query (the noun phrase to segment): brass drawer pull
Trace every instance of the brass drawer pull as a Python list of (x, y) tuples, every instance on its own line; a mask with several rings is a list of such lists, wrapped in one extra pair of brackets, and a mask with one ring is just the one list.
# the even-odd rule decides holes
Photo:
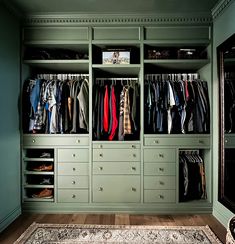
[(164, 170), (164, 168), (159, 168), (159, 171), (163, 172)]
[(154, 140), (154, 142), (155, 144), (159, 144), (159, 140)]
[(161, 154), (160, 152), (159, 156), (160, 158), (164, 158), (164, 154)]
[(164, 199), (164, 196), (160, 194), (159, 197), (160, 199)]
[(76, 197), (75, 193), (74, 195), (73, 193), (72, 198), (75, 199)]
[(80, 143), (80, 140), (78, 139), (75, 141), (78, 143)]
[(103, 157), (103, 154), (101, 153), (98, 155), (101, 157)]
[(136, 146), (134, 145), (130, 146), (133, 148), (136, 148)]
[(100, 165), (99, 170), (101, 170), (102, 172), (103, 168), (102, 165), (101, 167)]
[(130, 189), (134, 192), (136, 192), (136, 188), (133, 187)]
[(76, 171), (76, 168), (73, 168), (73, 171)]
[(130, 168), (134, 171), (136, 171), (136, 167), (134, 167)]
[(34, 139), (32, 139), (32, 142), (35, 143), (37, 141)]
[(159, 181), (160, 186), (161, 185), (164, 185), (164, 182), (163, 181)]
[(72, 154), (72, 157), (76, 157), (76, 154)]
[(99, 191), (103, 191), (103, 187), (99, 187), (98, 189)]
[(74, 181), (72, 181), (73, 186), (75, 184), (77, 183)]

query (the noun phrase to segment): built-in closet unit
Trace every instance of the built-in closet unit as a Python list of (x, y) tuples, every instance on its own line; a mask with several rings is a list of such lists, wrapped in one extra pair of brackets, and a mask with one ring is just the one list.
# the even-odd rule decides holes
[[(166, 77), (166, 81), (161, 80), (164, 84), (172, 78), (172, 84), (181, 82), (182, 78), (197, 86), (200, 82), (205, 81), (208, 88), (208, 114), (210, 110), (211, 92), (211, 25), (209, 19), (192, 19), (181, 22), (175, 19), (167, 20), (165, 24), (154, 18), (136, 18), (124, 21), (117, 19), (91, 20), (82, 24), (80, 21), (73, 23), (68, 19), (61, 23), (48, 20), (33, 20), (26, 22), (22, 35), (22, 91), (26, 80), (47, 77), (51, 79), (72, 79), (74, 74), (86, 75), (89, 85), (89, 130), (75, 133), (59, 133), (43, 134), (33, 130), (30, 133), (24, 130), (22, 146), (22, 189), (23, 197), (22, 201), (23, 209), (27, 211), (39, 211), (54, 212), (59, 211), (120, 212), (150, 212), (154, 213), (199, 212), (212, 212), (212, 178), (211, 137), (210, 122), (206, 130), (200, 131), (171, 133), (148, 130), (145, 121), (148, 114), (146, 107), (146, 88), (150, 78)], [(197, 168), (199, 176), (198, 185), (206, 191), (195, 198), (181, 198), (182, 173), (181, 162), (183, 158), (195, 158), (190, 161)], [(131, 97), (131, 107), (135, 101), (134, 109), (137, 120), (133, 120), (133, 114), (128, 115), (131, 119), (130, 128), (123, 129), (120, 123), (122, 121), (119, 104), (121, 92), (132, 94), (135, 90), (135, 96)], [(130, 51), (130, 64), (102, 64), (102, 52), (109, 49), (120, 49)], [(56, 51), (66, 49), (83, 54), (82, 57), (70, 58), (54, 59), (48, 57), (49, 49)], [(115, 117), (116, 125), (111, 134), (111, 125), (100, 124), (104, 115), (100, 108), (106, 102), (110, 117), (112, 115), (112, 126)], [(48, 162), (53, 165), (53, 170), (46, 173), (28, 169), (28, 165), (40, 162), (46, 166)], [(171, 55), (165, 58), (153, 57), (148, 53), (155, 54), (162, 50), (173, 51), (177, 54), (182, 51), (181, 56)], [(38, 50), (42, 58), (38, 60), (34, 57), (24, 58), (28, 48)], [(39, 189), (52, 189), (53, 195), (49, 198), (37, 197)], [(49, 185), (42, 185), (35, 177), (48, 175), (52, 180)], [(112, 87), (115, 91), (116, 117), (109, 106), (112, 96)], [(190, 51), (196, 52), (204, 52), (204, 54), (190, 58)], [(43, 153), (50, 153), (49, 158), (43, 158)], [(193, 179), (185, 177), (190, 181), (189, 190)], [(174, 113), (169, 108), (168, 115)], [(99, 94), (103, 94), (102, 103)], [(28, 182), (29, 177), (33, 183)]]

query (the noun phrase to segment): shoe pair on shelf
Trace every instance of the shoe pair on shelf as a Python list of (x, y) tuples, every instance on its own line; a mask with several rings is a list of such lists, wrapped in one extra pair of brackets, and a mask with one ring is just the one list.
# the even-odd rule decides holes
[(52, 183), (50, 178), (43, 178), (41, 182), (40, 181), (40, 185), (51, 185)]
[(43, 152), (40, 156), (40, 158), (51, 158), (51, 154), (46, 152)]
[(34, 168), (32, 169), (35, 171), (52, 171), (53, 169), (53, 165), (52, 164), (48, 165), (43, 164), (43, 165), (38, 166), (40, 167)]
[(53, 198), (53, 193), (51, 189), (48, 189), (46, 188), (44, 189), (38, 193), (32, 195), (32, 198), (49, 199)]

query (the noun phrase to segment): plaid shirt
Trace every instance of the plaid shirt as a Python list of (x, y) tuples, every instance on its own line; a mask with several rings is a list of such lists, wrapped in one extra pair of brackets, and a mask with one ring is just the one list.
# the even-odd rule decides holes
[(132, 132), (131, 124), (130, 109), (130, 103), (129, 92), (129, 88), (124, 87), (123, 90), (124, 88), (124, 117), (123, 121), (124, 131), (124, 135), (127, 134), (131, 134)]

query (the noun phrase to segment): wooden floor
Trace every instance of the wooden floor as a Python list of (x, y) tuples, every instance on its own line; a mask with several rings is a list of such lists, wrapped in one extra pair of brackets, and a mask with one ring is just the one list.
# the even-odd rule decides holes
[(0, 234), (0, 244), (11, 244), (25, 231), (28, 226), (34, 222), (43, 223), (63, 223), (92, 224), (115, 225), (159, 225), (176, 226), (209, 225), (209, 226), (223, 243), (225, 243), (226, 229), (211, 215), (140, 215), (118, 214), (23, 214), (17, 219), (5, 230)]

